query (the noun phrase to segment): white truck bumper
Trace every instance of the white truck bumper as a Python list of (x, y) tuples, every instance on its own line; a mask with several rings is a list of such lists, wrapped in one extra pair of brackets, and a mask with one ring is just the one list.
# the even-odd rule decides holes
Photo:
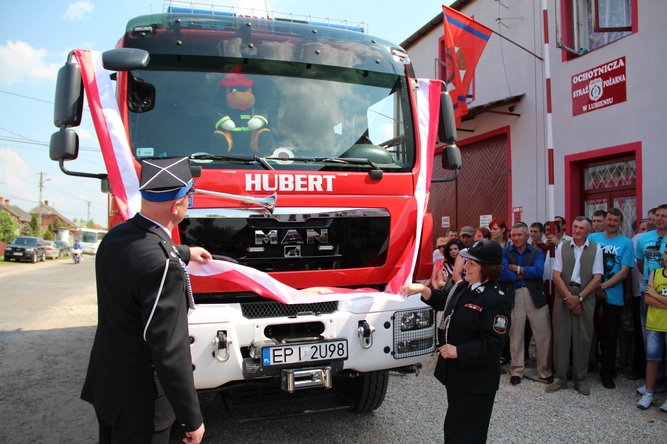
[[(284, 371), (332, 366), (334, 372), (342, 370), (366, 372), (404, 367), (423, 362), (435, 346), (435, 315), (416, 295), (406, 299), (381, 293), (362, 293), (337, 301), (337, 309), (327, 313), (302, 312), (292, 316), (247, 318), (242, 313), (241, 304), (203, 304), (189, 314), (189, 324), (195, 384), (197, 389), (215, 389), (231, 382), (275, 377)], [(296, 358), (298, 344), (321, 345), (328, 342), (335, 345), (333, 358)], [(290, 362), (269, 363), (262, 356), (262, 348), (286, 345), (286, 349), (272, 349), (279, 358), (281, 354), (293, 355)], [(298, 324), (307, 324), (309, 332), (315, 328), (317, 334), (305, 337), (291, 336), (286, 341), (284, 333), (277, 335), (275, 331), (300, 331)], [(336, 353), (343, 354), (343, 348), (347, 358), (340, 358)]]

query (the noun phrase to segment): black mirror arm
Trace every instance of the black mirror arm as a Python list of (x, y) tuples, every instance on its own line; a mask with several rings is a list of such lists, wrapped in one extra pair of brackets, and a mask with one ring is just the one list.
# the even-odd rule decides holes
[(100, 179), (105, 179), (109, 176), (105, 173), (88, 173), (72, 171), (66, 169), (64, 165), (64, 161), (62, 158), (59, 162), (59, 166), (61, 170), (64, 174), (72, 176), (81, 177)]
[(457, 178), (459, 173), (459, 169), (455, 169), (454, 171), (454, 175), (449, 177), (443, 178), (433, 178), (430, 183), (443, 183), (455, 181)]

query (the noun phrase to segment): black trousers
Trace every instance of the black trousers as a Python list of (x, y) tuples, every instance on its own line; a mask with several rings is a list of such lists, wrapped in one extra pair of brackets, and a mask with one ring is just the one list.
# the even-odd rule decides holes
[(170, 440), (170, 435), (171, 429), (167, 428), (166, 430), (149, 433), (140, 433), (133, 431), (122, 429), (116, 429), (102, 421), (99, 417), (98, 419), (99, 425), (99, 440), (100, 444), (169, 444)]
[(614, 305), (604, 302), (602, 309), (603, 311), (603, 332), (601, 340), (602, 342), (602, 365), (600, 371), (601, 378), (613, 378), (617, 375), (615, 366), (617, 353), (617, 348), (619, 332), (623, 313), (623, 307)]
[(645, 373), (646, 365), (645, 349), (641, 324), (640, 312), (641, 308), (641, 300), (643, 296), (637, 297), (632, 297), (633, 336), (634, 348), (632, 371), (639, 377), (644, 377)]
[(448, 407), (444, 423), (444, 436), (446, 444), (452, 444), (463, 443), (468, 444), (481, 443), (486, 443), (488, 430), (496, 392), (482, 394), (456, 391), (447, 389)]

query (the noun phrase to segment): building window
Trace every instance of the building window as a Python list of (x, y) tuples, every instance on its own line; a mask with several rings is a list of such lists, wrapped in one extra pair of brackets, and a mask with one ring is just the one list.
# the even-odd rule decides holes
[(559, 27), (559, 36), (558, 43), (560, 47), (569, 53), (571, 57), (582, 55), (590, 51), (609, 44), (635, 32), (633, 19), (636, 15), (636, 0), (560, 0)]
[(636, 161), (633, 157), (611, 161), (603, 161), (587, 163), (582, 169), (583, 181), (583, 205), (584, 215), (590, 218), (597, 209), (607, 210), (611, 208), (617, 208), (621, 210), (624, 216), (623, 222), (621, 226), (621, 233), (628, 237), (633, 236), (632, 224), (636, 219)]
[(589, 166), (584, 169), (584, 190), (588, 192), (592, 192), (604, 189), (626, 187), (634, 187), (636, 180), (636, 164), (634, 159)]

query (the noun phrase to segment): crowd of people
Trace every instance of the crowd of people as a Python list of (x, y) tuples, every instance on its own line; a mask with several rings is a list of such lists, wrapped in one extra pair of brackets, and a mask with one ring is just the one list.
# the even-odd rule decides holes
[[(598, 372), (602, 387), (612, 390), (616, 387), (615, 380), (622, 373), (630, 380), (645, 379), (645, 383), (636, 390), (641, 397), (636, 405), (644, 411), (653, 405), (656, 386), (664, 390), (667, 322), (667, 203), (650, 210), (646, 218), (632, 225), (635, 234), (630, 238), (622, 234), (624, 214), (619, 208), (597, 211), (589, 218), (579, 215), (568, 226), (561, 216), (546, 224), (517, 222), (508, 227), (503, 219), (493, 219), (486, 228), (461, 227), (437, 238), (433, 255), (434, 267), (430, 281), (405, 286), (404, 294), (421, 294), (423, 301), (438, 310), (438, 343), (439, 359), (436, 375), (446, 386), (451, 408), (458, 406), (451, 417), (461, 421), (459, 413), (467, 411), (450, 392), (457, 390), (448, 384), (441, 367), (448, 367), (453, 373), (471, 355), (460, 353), (476, 343), (477, 357), (483, 363), (490, 352), (497, 352), (499, 373), (508, 373), (511, 385), (516, 386), (522, 383), (532, 341), (535, 345), (537, 380), (543, 382), (547, 393), (567, 389), (570, 381), (577, 393), (590, 396), (588, 381), (592, 373)], [(467, 275), (473, 267), (464, 265), (472, 260), (475, 265), (496, 264), (501, 264), (498, 275), (481, 281), (479, 273), (473, 275), (473, 283)], [(493, 289), (497, 298), (509, 303), (510, 313), (502, 313), (503, 303), (490, 304), (489, 295), (467, 298), (463, 287), (473, 291), (480, 286)], [(466, 321), (456, 317), (457, 310), (492, 311), (492, 317), (482, 316)], [(459, 327), (471, 335), (468, 343), (455, 340), (454, 323), (458, 318)], [(498, 245), (498, 258), (490, 259), (489, 244)], [(500, 375), (490, 378), (494, 397)], [(487, 418), (484, 414), (479, 426), (488, 430)], [(666, 401), (657, 408), (667, 413)], [(445, 437), (450, 416), (449, 409), (445, 423)]]

